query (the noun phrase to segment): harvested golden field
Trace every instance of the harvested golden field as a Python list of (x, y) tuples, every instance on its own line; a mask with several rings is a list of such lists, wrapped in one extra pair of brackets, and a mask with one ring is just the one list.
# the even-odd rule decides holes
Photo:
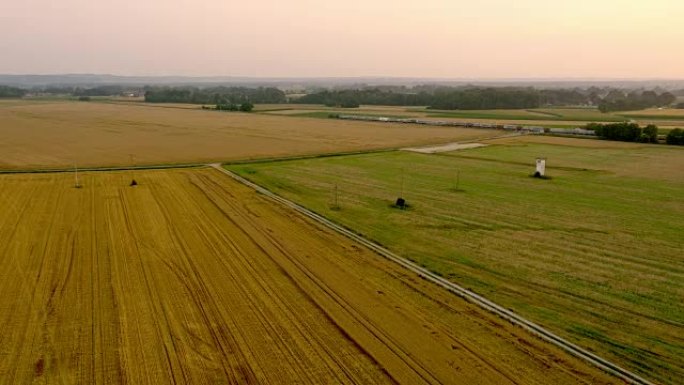
[(657, 108), (650, 108), (645, 110), (635, 111), (622, 112), (621, 115), (627, 116), (648, 117), (656, 117), (654, 118), (662, 117), (675, 119), (684, 120), (684, 109), (666, 108), (661, 109)]
[(270, 201), (212, 169), (137, 172), (138, 187), (128, 187), (131, 172), (87, 173), (82, 176), (83, 188), (73, 189), (70, 174), (48, 174), (0, 176), (0, 200), (4, 214), (0, 218), (0, 384), (56, 383), (109, 384), (348, 384), (530, 384), (613, 383), (611, 378), (347, 240)]
[(485, 130), (386, 124), (271, 116), (260, 114), (249, 114), (96, 102), (27, 102), (23, 104), (7, 102), (0, 105), (0, 168), (65, 167), (77, 163), (84, 166), (131, 165), (130, 154), (135, 154), (135, 162), (139, 164), (186, 163), (326, 153), (397, 147), (489, 137), (498, 133)]

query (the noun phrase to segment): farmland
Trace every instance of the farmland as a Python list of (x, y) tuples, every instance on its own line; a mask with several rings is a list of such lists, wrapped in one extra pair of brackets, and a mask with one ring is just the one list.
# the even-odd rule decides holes
[(389, 148), (426, 143), (436, 143), (494, 136), (497, 132), (482, 130), (398, 125), (288, 118), (258, 114), (229, 113), (180, 108), (176, 106), (148, 106), (126, 103), (113, 103), (33, 100), (23, 101), (0, 101), (0, 128), (2, 135), (0, 142), (0, 168), (23, 169), (41, 167), (69, 167), (76, 163), (82, 166), (130, 166), (133, 161), (137, 164), (188, 163), (254, 158), (263, 158)]
[[(73, 189), (73, 175), (65, 173), (0, 175), (0, 318), (0, 384), (7, 383), (404, 383), (614, 383), (615, 379), (354, 243), (269, 200), (214, 170), (192, 167), (186, 169), (82, 172), (83, 189)], [(541, 136), (501, 137), (501, 131), (319, 119), (345, 110), (302, 105), (260, 105), (253, 114), (207, 111), (195, 105), (168, 104), (148, 105), (136, 100), (100, 99), (82, 103), (59, 99), (0, 100), (0, 169), (14, 171), (50, 168), (163, 165), (167, 167), (234, 160), (231, 170), (346, 226), (443, 277), (456, 282), (645, 377), (669, 384), (684, 375), (684, 308), (684, 264), (681, 240), (684, 151), (671, 147)], [(564, 125), (583, 121), (578, 112), (543, 110), (471, 112), (453, 119)], [(440, 119), (445, 112), (403, 107), (363, 106), (348, 113)], [(477, 140), (487, 147), (428, 155), (392, 149)], [(547, 156), (552, 180), (528, 178), (536, 156)], [(389, 206), (401, 194), (411, 206), (405, 212)], [(587, 120), (597, 111), (583, 110)], [(451, 144), (444, 150), (469, 147)], [(128, 187), (131, 178), (141, 185)]]
[(83, 187), (75, 190), (71, 174), (25, 174), (0, 176), (0, 200), (3, 204), (0, 229), (0, 383), (199, 384), (233, 383), (238, 384), (296, 383), (309, 384), (399, 384), (614, 383), (613, 379), (501, 320), (427, 282), (338, 235), (266, 199), (215, 170), (191, 169), (159, 171), (136, 171), (137, 187), (128, 187), (132, 171), (87, 173), (81, 176)]
[[(684, 174), (684, 150), (671, 147), (548, 137), (522, 137), (487, 141), (491, 146), (436, 155), (398, 152), (232, 166), (226, 167), (274, 191), (336, 221), (443, 276), (475, 291), (638, 373), (662, 383), (676, 384), (684, 375), (684, 247), (682, 243)], [(530, 178), (537, 156), (546, 156), (549, 181)], [(404, 211), (390, 207), (400, 193), (411, 207)]]
[(291, 104), (287, 105), (265, 105), (257, 106), (256, 111), (271, 115), (326, 118), (332, 113), (421, 118), (444, 120), (455, 120), (467, 122), (482, 122), (508, 124), (541, 125), (552, 127), (575, 127), (582, 126), (589, 122), (619, 122), (627, 120), (634, 120), (643, 125), (652, 123), (667, 129), (674, 127), (684, 127), (684, 114), (678, 110), (668, 109), (664, 110), (650, 109), (641, 111), (602, 113), (595, 108), (540, 108), (524, 110), (432, 110), (421, 107), (375, 106), (364, 106), (348, 109), (310, 105)]

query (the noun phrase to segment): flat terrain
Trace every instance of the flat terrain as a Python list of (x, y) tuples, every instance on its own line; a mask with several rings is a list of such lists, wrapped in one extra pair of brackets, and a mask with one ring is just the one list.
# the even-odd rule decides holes
[[(394, 251), (537, 322), (611, 360), (660, 383), (679, 384), (684, 376), (684, 178), (684, 149), (659, 145), (645, 145), (584, 139), (528, 136), (488, 141), (488, 147), (432, 155), (402, 152), (229, 166), (231, 170), (375, 240)], [(549, 181), (531, 178), (537, 156), (546, 156)], [(411, 207), (404, 212), (390, 206), (402, 194)]]
[(186, 163), (313, 154), (399, 147), (421, 144), (430, 144), (494, 136), (497, 132), (484, 130), (385, 124), (329, 120), (320, 120), (178, 108), (173, 105), (146, 105), (119, 103), (54, 101), (10, 101), (0, 101), (0, 168), (71, 167), (75, 162), (82, 166), (104, 166), (131, 165), (130, 153), (135, 155), (133, 162), (139, 164)]
[(277, 104), (275, 105), (258, 105), (255, 110), (268, 114), (307, 117), (327, 118), (331, 113), (420, 118), (443, 120), (455, 120), (465, 122), (486, 122), (502, 124), (541, 125), (549, 127), (579, 127), (591, 122), (619, 122), (629, 120), (634, 120), (643, 125), (650, 124), (655, 124), (666, 130), (676, 127), (684, 127), (684, 110), (674, 109), (649, 109), (638, 111), (602, 113), (595, 108), (583, 108), (577, 107), (504, 110), (431, 110), (424, 107), (378, 106), (365, 105), (358, 108), (337, 108), (318, 105), (290, 104)]
[(45, 174), (0, 176), (0, 337), (0, 384), (123, 384), (512, 384), (606, 384), (615, 380), (584, 364), (349, 241), (269, 201), (216, 170), (137, 171), (138, 187), (128, 187), (131, 172), (84, 173), (82, 189), (73, 188), (70, 174)]

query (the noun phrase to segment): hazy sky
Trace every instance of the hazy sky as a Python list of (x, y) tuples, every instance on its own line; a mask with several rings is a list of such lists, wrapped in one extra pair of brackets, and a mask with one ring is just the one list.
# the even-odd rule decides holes
[(105, 73), (129, 75), (324, 76), (381, 76), (467, 78), (553, 77), (612, 78), (684, 78), (684, 0), (393, 0), (242, 0), (0, 0), (0, 73)]

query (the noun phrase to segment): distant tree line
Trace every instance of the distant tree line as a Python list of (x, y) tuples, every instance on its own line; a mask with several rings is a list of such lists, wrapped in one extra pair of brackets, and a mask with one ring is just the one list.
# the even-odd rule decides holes
[(334, 90), (324, 90), (308, 94), (294, 101), (295, 103), (312, 104), (322, 104), (327, 106), (353, 108), (363, 104), (370, 105), (427, 106), (432, 109), (455, 110), (504, 109), (524, 109), (554, 106), (598, 105), (603, 112), (614, 111), (636, 110), (651, 107), (669, 106), (677, 99), (672, 93), (664, 92), (659, 94), (654, 91), (635, 91), (627, 94), (619, 90), (607, 90), (594, 87), (587, 89), (544, 89), (509, 87), (440, 87), (416, 86), (411, 89), (396, 87), (382, 87)]
[(654, 107), (664, 107), (673, 104), (676, 100), (676, 96), (669, 92), (664, 92), (659, 94), (654, 91), (646, 91), (640, 92), (636, 91), (626, 94), (618, 90), (613, 90), (598, 103), (598, 107), (601, 112), (624, 111), (639, 110)]
[(91, 87), (55, 86), (51, 86), (40, 88), (35, 88), (29, 91), (36, 94), (59, 95), (70, 95), (80, 97), (115, 96), (131, 94), (142, 94), (144, 91), (144, 87), (133, 87), (118, 85), (102, 85)]
[(429, 105), (431, 109), (457, 110), (515, 109), (537, 108), (542, 105), (541, 91), (530, 89), (496, 88), (471, 88), (473, 89), (455, 90), (437, 90), (434, 95), (433, 99)]
[(8, 86), (0, 86), (0, 98), (19, 98), (23, 97), (26, 93), (26, 91), (22, 89)]
[(593, 130), (598, 137), (610, 140), (631, 142), (654, 143), (658, 143), (658, 127), (654, 125), (648, 125), (642, 128), (641, 126), (635, 123), (623, 122), (619, 123), (604, 124), (594, 123), (590, 123), (585, 126), (586, 129)]
[[(358, 84), (332, 89), (310, 88), (307, 95), (289, 101), (294, 103), (315, 104), (337, 107), (353, 108), (363, 105), (426, 106), (433, 109), (458, 110), (489, 109), (526, 109), (543, 107), (588, 105), (597, 106), (603, 112), (637, 110), (652, 107), (671, 106), (684, 109), (684, 103), (675, 104), (677, 96), (684, 96), (684, 89), (668, 91), (662, 88), (651, 90), (626, 90), (609, 87), (561, 88), (450, 86), (430, 84), (408, 86), (402, 85), (384, 85), (372, 86)], [(289, 102), (285, 92), (275, 87), (261, 87), (257, 88), (220, 86), (204, 87), (188, 86), (168, 87), (113, 85), (100, 85), (92, 87), (72, 86), (56, 86), (34, 87), (29, 90), (0, 85), (0, 98), (18, 98), (27, 94), (70, 95), (81, 97), (128, 95), (145, 95), (145, 101), (153, 103), (189, 103), (227, 106), (240, 105), (244, 102), (276, 104)]]
[(360, 106), (360, 104), (375, 105), (410, 106), (422, 106), (427, 105), (431, 95), (426, 92), (414, 93), (400, 93), (373, 88), (374, 89), (355, 89), (333, 90), (325, 90), (305, 95), (292, 101), (295, 103), (304, 104), (320, 104), (331, 107), (355, 108)]
[(676, 145), (684, 145), (684, 130), (680, 129), (681, 128), (677, 128), (672, 130), (667, 134), (666, 141), (667, 144)]
[(310, 104), (321, 104), (332, 107), (355, 108), (362, 104), (371, 105), (416, 106), (429, 106), (429, 108), (450, 110), (459, 109), (501, 109), (532, 108), (539, 107), (542, 101), (541, 92), (533, 89), (498, 88), (471, 88), (463, 89), (447, 87), (442, 87), (429, 91), (425, 90), (417, 92), (397, 92), (378, 88), (349, 90), (326, 90), (306, 95), (294, 101), (295, 103)]
[(285, 103), (287, 100), (284, 92), (276, 88), (271, 88), (261, 87), (257, 88), (235, 87), (223, 87), (203, 88), (203, 89), (192, 87), (166, 87), (149, 89), (145, 94), (145, 101), (152, 103), (178, 103), (209, 104), (227, 106), (233, 104), (240, 105), (246, 102), (266, 104), (272, 104)]
[(78, 87), (73, 89), (71, 93), (72, 95), (82, 97), (110, 96), (121, 95), (128, 89), (122, 86), (112, 85), (103, 85), (90, 88), (82, 88)]
[(232, 111), (251, 112), (255, 106), (250, 102), (246, 101), (239, 104), (232, 103), (224, 104), (216, 104), (215, 107), (203, 106), (202, 105), (202, 109), (210, 109), (222, 111)]

